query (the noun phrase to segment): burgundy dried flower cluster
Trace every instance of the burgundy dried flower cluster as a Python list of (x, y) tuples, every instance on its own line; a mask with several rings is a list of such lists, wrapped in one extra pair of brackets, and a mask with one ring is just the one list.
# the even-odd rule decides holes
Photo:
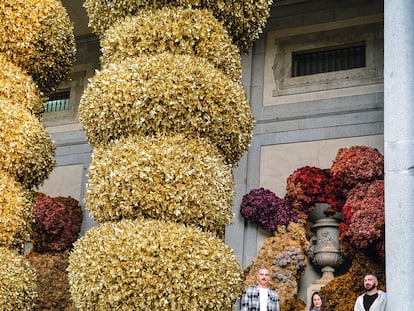
[(291, 222), (297, 222), (298, 218), (292, 210), (290, 202), (286, 199), (280, 198), (270, 190), (261, 188), (251, 190), (251, 191), (243, 197), (241, 205), (241, 213), (243, 217), (262, 226), (263, 229), (270, 232), (274, 232), (279, 225), (287, 226)]
[[(62, 198), (52, 198), (48, 196), (40, 194), (37, 194), (36, 199), (36, 204), (34, 208), (34, 221), (32, 227), (32, 231), (33, 249), (38, 252), (61, 251), (71, 248), (73, 242), (75, 242), (78, 237), (80, 231), (80, 227), (82, 219), (81, 214), (81, 209), (76, 200), (71, 198), (62, 200)], [(64, 204), (69, 203), (69, 208)]]
[(384, 156), (376, 149), (365, 146), (353, 146), (349, 148), (340, 148), (334, 161), (331, 167), (331, 172), (343, 180), (347, 186), (352, 187), (359, 183), (363, 183), (378, 179), (383, 179), (384, 175)]
[(314, 208), (315, 203), (329, 203), (336, 211), (340, 211), (345, 201), (345, 195), (343, 191), (343, 184), (340, 178), (332, 174), (332, 172), (328, 169), (322, 169), (315, 167), (305, 166), (294, 171), (287, 179), (286, 194), (286, 198), (292, 202), (293, 209), (297, 214), (299, 218), (306, 219), (310, 213)]
[(347, 198), (347, 200), (343, 208), (343, 221), (340, 225), (340, 237), (341, 241), (349, 241), (350, 244), (359, 249), (371, 250), (375, 250), (380, 256), (384, 257), (384, 228), (385, 224), (384, 209), (384, 184), (383, 180), (377, 180), (370, 183), (364, 184), (360, 184), (351, 190)]

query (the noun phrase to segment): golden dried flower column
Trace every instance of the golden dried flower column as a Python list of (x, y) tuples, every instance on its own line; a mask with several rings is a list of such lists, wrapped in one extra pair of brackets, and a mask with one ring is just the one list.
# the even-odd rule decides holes
[(40, 120), (41, 114), (44, 110), (43, 102), (45, 95), (51, 92), (67, 75), (74, 60), (75, 50), (74, 38), (70, 21), (60, 1), (50, 0), (3, 0), (0, 4), (0, 65), (2, 69), (0, 73), (0, 239), (0, 305), (2, 310), (32, 310), (35, 306), (37, 294), (34, 272), (25, 257), (21, 255), (24, 244), (29, 238), (29, 232), (32, 219), (33, 198), (31, 188), (41, 184), (48, 176), (55, 164), (54, 155), (55, 147)]
[[(186, 8), (174, 7), (175, 1), (85, 1), (92, 27), (101, 38), (103, 53), (101, 60), (102, 68), (91, 80), (81, 100), (79, 115), (89, 142), (94, 147), (93, 158), (89, 172), (86, 198), (87, 208), (100, 226), (92, 229), (76, 243), (70, 258), (69, 271), (72, 297), (76, 307), (82, 310), (138, 309), (143, 310), (232, 310), (235, 301), (241, 293), (241, 274), (240, 267), (230, 248), (216, 234), (232, 219), (233, 181), (231, 169), (247, 149), (252, 136), (253, 120), (240, 81), (241, 69), (239, 51), (216, 16), (223, 6), (222, 2), (179, 1)], [(223, 14), (229, 17), (228, 5)]]

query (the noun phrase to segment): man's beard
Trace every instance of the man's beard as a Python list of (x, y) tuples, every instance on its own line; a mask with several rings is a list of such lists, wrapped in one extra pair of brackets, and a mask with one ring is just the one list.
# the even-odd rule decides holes
[(368, 291), (370, 291), (376, 288), (376, 284), (372, 284), (371, 286), (367, 285), (365, 285), (365, 289)]

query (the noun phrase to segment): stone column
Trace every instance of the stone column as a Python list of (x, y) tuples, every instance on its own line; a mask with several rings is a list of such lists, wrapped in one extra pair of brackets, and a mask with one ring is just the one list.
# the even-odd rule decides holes
[(384, 58), (384, 115), (385, 195), (386, 251), (387, 296), (388, 294), (387, 310), (411, 310), (414, 303), (414, 264), (414, 171), (414, 0), (385, 0), (384, 7)]

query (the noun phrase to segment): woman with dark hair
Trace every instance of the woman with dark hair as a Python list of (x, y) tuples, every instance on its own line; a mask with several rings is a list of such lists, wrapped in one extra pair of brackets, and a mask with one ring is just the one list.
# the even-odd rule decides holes
[(320, 292), (314, 292), (311, 297), (311, 303), (309, 311), (327, 311), (326, 299), (324, 295)]

